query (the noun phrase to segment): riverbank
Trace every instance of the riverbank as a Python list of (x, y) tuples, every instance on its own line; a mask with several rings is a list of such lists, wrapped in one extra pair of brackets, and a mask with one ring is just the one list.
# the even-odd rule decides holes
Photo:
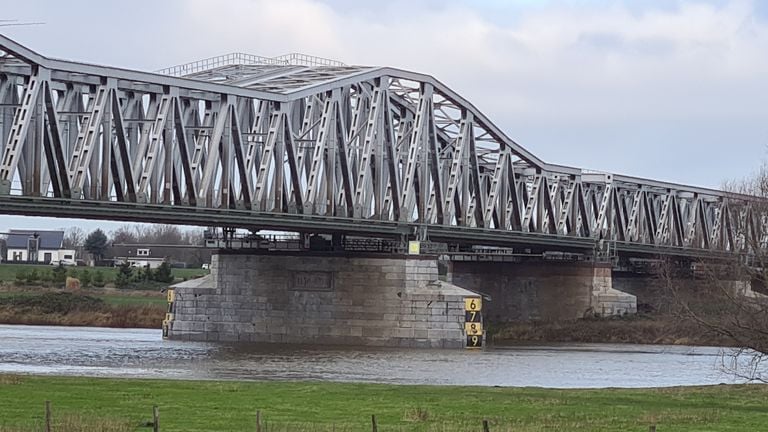
[(695, 323), (681, 319), (672, 315), (656, 314), (620, 317), (594, 318), (553, 322), (539, 322), (509, 323), (489, 326), (489, 339), (496, 344), (508, 344), (550, 342), (607, 343), (718, 346), (729, 346), (732, 341), (707, 331)]
[[(51, 288), (23, 288), (6, 286), (0, 289), (0, 324), (61, 325), (159, 329), (167, 311), (166, 297), (158, 291), (103, 289), (86, 289), (73, 293)], [(510, 323), (501, 325), (489, 324), (489, 341), (496, 344), (540, 343), (555, 342), (648, 344), (719, 346), (728, 346), (730, 341), (706, 332), (694, 323), (683, 321), (674, 316), (657, 314), (607, 318), (598, 318), (553, 322)]]
[(380, 430), (434, 431), (455, 432), (481, 429), (482, 420), (487, 419), (493, 432), (556, 430), (579, 431), (645, 431), (655, 423), (659, 430), (692, 431), (761, 430), (768, 421), (764, 403), (768, 395), (768, 385), (739, 385), (653, 389), (556, 390), (533, 388), (499, 388), (326, 383), (316, 382), (233, 382), (144, 380), (0, 375), (0, 432), (31, 432), (42, 424), (44, 400), (52, 401), (54, 420), (82, 423), (84, 427), (76, 430), (93, 430), (95, 424), (100, 430), (121, 431), (148, 430), (140, 427), (152, 418), (152, 405), (159, 406), (162, 431), (203, 431), (254, 430), (256, 410), (260, 410), (269, 431), (370, 431), (371, 415), (375, 415)]
[(43, 290), (0, 291), (0, 324), (53, 325), (125, 328), (144, 328), (155, 329), (160, 328), (167, 309), (166, 299), (157, 292), (150, 295), (129, 295), (133, 293), (96, 292), (92, 290), (74, 293), (59, 290), (41, 289)]

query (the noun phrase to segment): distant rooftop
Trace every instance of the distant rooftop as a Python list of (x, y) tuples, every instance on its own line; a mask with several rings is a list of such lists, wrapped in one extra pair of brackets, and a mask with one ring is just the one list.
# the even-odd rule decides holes
[(7, 237), (6, 241), (8, 249), (26, 249), (28, 245), (28, 240), (30, 237), (37, 236), (39, 240), (39, 249), (49, 249), (54, 250), (59, 249), (62, 247), (64, 235), (64, 231), (60, 230), (10, 230)]

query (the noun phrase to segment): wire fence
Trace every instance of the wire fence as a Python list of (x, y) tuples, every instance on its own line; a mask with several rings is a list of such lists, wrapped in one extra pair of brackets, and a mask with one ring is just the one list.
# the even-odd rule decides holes
[[(380, 422), (374, 414), (364, 420), (368, 425), (361, 428), (362, 421), (354, 425), (346, 424), (303, 422), (272, 422), (259, 410), (255, 410), (252, 419), (252, 430), (256, 432), (401, 432), (417, 429), (421, 431), (436, 432), (509, 432), (521, 430), (519, 425), (504, 424), (494, 419), (470, 420), (445, 424), (431, 424), (425, 427), (424, 423), (429, 419), (429, 413), (426, 409), (416, 408), (407, 413), (407, 420), (414, 423), (413, 426)], [(0, 432), (84, 432), (89, 431), (112, 432), (128, 432), (141, 430), (160, 432), (163, 426), (178, 431), (180, 426), (165, 422), (161, 418), (161, 410), (157, 405), (147, 410), (147, 418), (138, 424), (134, 421), (68, 414), (57, 415), (53, 411), (51, 401), (45, 401), (43, 423), (26, 428), (10, 428), (0, 423)], [(657, 432), (656, 424), (648, 426), (648, 432)]]

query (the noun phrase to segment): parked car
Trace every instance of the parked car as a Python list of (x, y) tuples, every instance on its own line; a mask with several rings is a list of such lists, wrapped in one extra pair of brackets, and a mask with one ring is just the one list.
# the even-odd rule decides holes
[(202, 269), (210, 270), (208, 269), (210, 269), (210, 265), (209, 263), (206, 263), (202, 264)]

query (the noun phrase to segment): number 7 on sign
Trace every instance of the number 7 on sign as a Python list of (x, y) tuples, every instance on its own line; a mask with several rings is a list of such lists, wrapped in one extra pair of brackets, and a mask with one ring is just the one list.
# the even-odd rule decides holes
[(465, 322), (470, 323), (478, 323), (482, 321), (481, 319), (482, 317), (481, 313), (476, 311), (471, 311), (467, 310), (466, 312), (465, 310)]

